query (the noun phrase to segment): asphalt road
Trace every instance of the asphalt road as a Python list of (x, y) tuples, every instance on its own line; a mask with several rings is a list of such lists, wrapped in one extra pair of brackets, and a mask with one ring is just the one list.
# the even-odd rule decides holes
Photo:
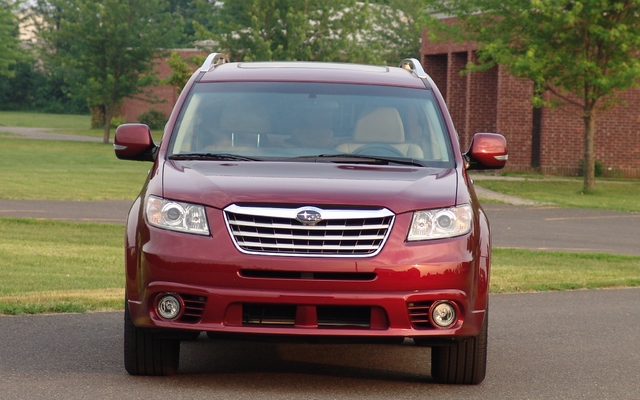
[(337, 345), (269, 344), (252, 342), (210, 341), (203, 336), (198, 341), (182, 343), (179, 374), (172, 377), (133, 377), (126, 374), (122, 365), (122, 312), (7, 317), (0, 317), (0, 399), (148, 399), (161, 398), (186, 399), (459, 399), (640, 399), (640, 334), (640, 289), (619, 289), (498, 295), (492, 295), (489, 334), (488, 374), (484, 382), (477, 386), (450, 386), (433, 384), (429, 372), (430, 350), (406, 342), (402, 345)]
[(517, 206), (502, 204), (485, 204), (483, 206), (490, 220), (494, 247), (524, 248), (529, 249), (580, 252), (600, 252), (622, 254), (640, 255), (640, 213), (629, 213), (603, 210), (573, 209), (544, 206)]
[[(629, 213), (601, 210), (572, 209), (543, 206), (519, 206), (489, 203), (483, 206), (491, 222), (494, 247), (526, 248), (531, 249), (600, 252), (640, 255), (640, 213)], [(124, 224), (127, 213), (131, 205), (131, 201), (100, 201), (90, 202), (31, 200), (8, 200), (0, 199), (0, 217), (22, 217)]]

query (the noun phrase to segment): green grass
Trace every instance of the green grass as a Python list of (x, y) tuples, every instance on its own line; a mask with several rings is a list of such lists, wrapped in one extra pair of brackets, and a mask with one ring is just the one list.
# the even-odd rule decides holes
[[(11, 127), (41, 128), (51, 130), (50, 133), (57, 133), (102, 138), (104, 133), (103, 128), (91, 128), (91, 116), (85, 115), (48, 114), (44, 113), (26, 112), (0, 111), (0, 126)], [(162, 136), (162, 131), (151, 131), (155, 141), (159, 142)], [(6, 133), (0, 133), (0, 137), (7, 137), (12, 135)], [(110, 135), (111, 139), (115, 134), (115, 128), (112, 128)]]
[(492, 293), (587, 289), (640, 286), (640, 256), (617, 255), (598, 253), (549, 252), (510, 249), (493, 249), (493, 256), (490, 289)]
[(126, 200), (135, 198), (145, 180), (151, 164), (146, 162), (118, 161), (110, 144), (63, 141), (44, 141), (6, 138), (0, 138), (0, 198), (9, 199), (90, 200), (122, 199)]
[(0, 226), (0, 313), (9, 314), (47, 312), (65, 312), (121, 308), (123, 303), (124, 271), (123, 262), (123, 227), (118, 225), (64, 222), (1, 218)]
[[(9, 127), (41, 128), (49, 130), (53, 133), (68, 134), (101, 138), (103, 135), (103, 129), (99, 129), (91, 128), (91, 116), (85, 115), (48, 114), (44, 113), (26, 112), (0, 111), (0, 126)], [(112, 134), (116, 133), (114, 128)], [(6, 132), (3, 136), (7, 136)]]
[[(67, 222), (25, 219), (0, 218), (0, 314), (16, 314), (50, 312), (81, 312), (89, 310), (122, 310), (124, 293), (123, 238), (123, 227), (117, 225)], [(603, 254), (548, 252), (507, 249), (494, 249), (491, 282), (491, 293), (499, 293), (640, 286), (640, 257)]]
[(57, 129), (67, 129), (90, 130), (91, 119), (89, 115), (72, 115), (52, 114), (28, 112), (0, 111), (0, 126), (19, 127), (43, 127)]
[(622, 181), (597, 180), (594, 192), (584, 193), (582, 189), (582, 180), (576, 179), (557, 180), (545, 179), (530, 179), (526, 178), (522, 180), (476, 180), (475, 185), (501, 193), (541, 202), (550, 202), (562, 207), (604, 209), (631, 212), (640, 212), (640, 181), (636, 180)]

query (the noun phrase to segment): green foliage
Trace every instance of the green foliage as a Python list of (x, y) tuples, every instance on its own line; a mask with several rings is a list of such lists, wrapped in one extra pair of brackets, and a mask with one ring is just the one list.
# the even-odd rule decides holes
[(151, 110), (141, 113), (137, 118), (139, 122), (148, 125), (150, 129), (158, 130), (162, 130), (168, 120), (165, 114), (161, 111), (154, 109), (149, 109)]
[(534, 104), (548, 104), (543, 96), (544, 89), (550, 92), (558, 99), (579, 109), (585, 125), (585, 169), (584, 190), (592, 190), (594, 185), (594, 142), (597, 111), (610, 107), (618, 102), (620, 92), (637, 85), (640, 79), (640, 61), (637, 56), (640, 50), (640, 0), (535, 0), (531, 1), (515, 0), (430, 0), (429, 8), (458, 18), (458, 24), (448, 25), (432, 20), (431, 27), (434, 33), (441, 33), (441, 37), (478, 43), (478, 64), (469, 69), (485, 69), (497, 64), (506, 68), (514, 76), (531, 79), (536, 85)]
[(13, 77), (15, 73), (12, 68), (18, 60), (24, 58), (24, 53), (18, 48), (18, 37), (17, 33), (18, 19), (16, 12), (16, 3), (9, 0), (0, 0), (0, 78), (5, 77)]
[(44, 19), (40, 34), (50, 48), (56, 51), (48, 53), (47, 62), (63, 74), (67, 89), (74, 97), (86, 99), (91, 109), (104, 113), (104, 141), (108, 143), (110, 122), (121, 102), (140, 93), (142, 89), (156, 81), (152, 62), (158, 49), (170, 47), (175, 42), (181, 27), (180, 20), (173, 20), (170, 14), (165, 13), (168, 3), (163, 0), (106, 0), (99, 2), (91, 0), (39, 0), (39, 9)]
[[(389, 63), (396, 65), (403, 57), (418, 56), (421, 30), (418, 20), (422, 15), (422, 0), (394, 0), (383, 3), (360, 2), (355, 0), (237, 0), (229, 2), (210, 4), (217, 24), (194, 21), (196, 37), (202, 39), (212, 39), (219, 44), (221, 50), (229, 54), (231, 59), (237, 61), (292, 60), (355, 62), (380, 64)], [(206, 2), (202, 0), (197, 2), (202, 6)]]
[(121, 125), (127, 122), (125, 118), (121, 116), (113, 116), (110, 123), (111, 124), (111, 128), (116, 128), (120, 125)]
[(70, 114), (89, 114), (86, 99), (72, 98), (63, 90), (64, 83), (60, 74), (55, 70), (44, 70), (39, 66), (40, 61), (32, 58), (17, 61), (13, 66), (14, 78), (0, 77), (0, 109), (5, 110), (36, 111), (47, 113)]
[(178, 93), (180, 93), (198, 65), (203, 64), (205, 57), (203, 56), (194, 56), (185, 60), (178, 52), (172, 52), (170, 56), (167, 60), (167, 62), (172, 72), (170, 76), (160, 82), (163, 84), (168, 84), (174, 87)]

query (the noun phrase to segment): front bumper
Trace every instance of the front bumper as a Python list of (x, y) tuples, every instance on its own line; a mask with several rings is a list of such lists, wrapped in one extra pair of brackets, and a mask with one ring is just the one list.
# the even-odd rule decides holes
[[(199, 237), (144, 226), (138, 245), (128, 249), (127, 266), (127, 292), (132, 320), (137, 327), (202, 331), (230, 334), (347, 337), (409, 337), (432, 338), (476, 336), (484, 318), (488, 285), (488, 259), (476, 251), (478, 239), (475, 232), (461, 237), (423, 243), (405, 243), (402, 227), (408, 224), (410, 216), (400, 215), (385, 247), (377, 256), (369, 258), (306, 258), (250, 255), (242, 254), (235, 248), (222, 224), (210, 216), (213, 237)], [(448, 301), (454, 304), (457, 311), (456, 323), (446, 329), (437, 328), (429, 320), (429, 308), (437, 301)], [(168, 293), (176, 294), (184, 307), (178, 319), (166, 320), (158, 315), (156, 303), (159, 296)]]

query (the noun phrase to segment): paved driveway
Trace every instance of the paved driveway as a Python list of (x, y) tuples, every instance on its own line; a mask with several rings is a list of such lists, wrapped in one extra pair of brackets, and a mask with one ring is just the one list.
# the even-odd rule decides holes
[(532, 206), (517, 206), (501, 204), (484, 204), (484, 208), (490, 220), (494, 247), (502, 247), (579, 252), (602, 252), (620, 254), (640, 255), (640, 213), (629, 213), (612, 211)]
[(123, 367), (122, 312), (0, 317), (0, 398), (4, 400), (23, 399), (269, 399), (492, 399), (640, 399), (640, 336), (637, 331), (640, 324), (640, 289), (572, 291), (499, 295), (491, 295), (487, 379), (479, 386), (436, 385), (430, 378), (430, 349), (415, 347), (410, 340), (401, 345), (323, 345), (259, 343), (222, 340), (208, 341), (203, 334), (199, 341), (182, 343), (179, 375), (165, 378), (128, 376)]

